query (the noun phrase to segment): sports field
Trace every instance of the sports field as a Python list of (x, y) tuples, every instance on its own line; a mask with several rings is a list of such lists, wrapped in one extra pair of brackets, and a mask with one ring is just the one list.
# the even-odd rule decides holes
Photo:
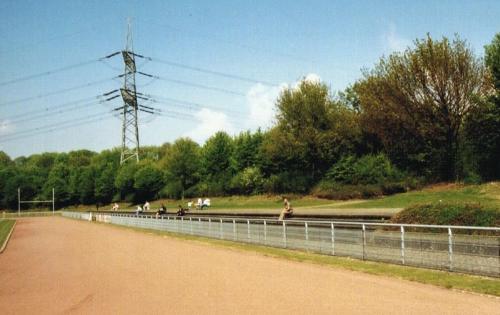
[(103, 314), (292, 314), (355, 314), (359, 313), (386, 314), (495, 314), (500, 308), (500, 299), (439, 288), (427, 285), (267, 257), (258, 254), (211, 247), (209, 245), (123, 229), (110, 226), (56, 217), (43, 218), (29, 218), (19, 220), (6, 251), (0, 255), (0, 314), (62, 313)]

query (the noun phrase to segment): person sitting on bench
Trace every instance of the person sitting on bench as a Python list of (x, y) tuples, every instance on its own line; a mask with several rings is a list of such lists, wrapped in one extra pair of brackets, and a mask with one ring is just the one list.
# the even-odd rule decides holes
[(293, 213), (293, 209), (290, 203), (287, 198), (284, 198), (284, 207), (279, 217), (279, 221), (281, 221), (286, 218), (291, 217)]
[(184, 216), (187, 210), (188, 212), (188, 209), (183, 208), (182, 205), (177, 206), (179, 207), (178, 211), (177, 212), (177, 216)]
[(164, 204), (161, 204), (161, 205), (156, 214), (157, 219), (158, 217), (167, 213), (167, 209)]
[(210, 206), (210, 199), (208, 198), (206, 198), (203, 202), (201, 206), (201, 210), (203, 210), (205, 208), (209, 208)]
[(141, 206), (139, 204), (136, 210), (136, 215), (138, 216), (141, 212), (142, 214), (143, 210)]

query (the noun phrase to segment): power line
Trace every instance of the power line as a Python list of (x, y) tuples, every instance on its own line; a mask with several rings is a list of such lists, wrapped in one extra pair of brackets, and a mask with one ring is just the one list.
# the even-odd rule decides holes
[(55, 109), (62, 108), (67, 106), (81, 103), (90, 101), (91, 100), (96, 99), (100, 96), (96, 96), (94, 97), (89, 97), (60, 104), (57, 105), (44, 108), (30, 111), (3, 118), (4, 120), (8, 120), (10, 121), (18, 118), (27, 116), (28, 115), (36, 114), (46, 112)]
[(158, 104), (168, 105), (172, 105), (178, 107), (190, 109), (194, 109), (199, 110), (205, 108), (222, 111), (244, 116), (245, 114), (241, 112), (217, 106), (206, 105), (198, 103), (188, 101), (184, 101), (172, 98), (167, 97), (155, 96), (151, 95), (154, 99), (151, 101)]
[(159, 80), (176, 84), (188, 86), (197, 88), (202, 89), (214, 91), (227, 94), (245, 97), (246, 95), (243, 93), (236, 91), (217, 87), (200, 84), (188, 81), (186, 81), (175, 79), (147, 74), (139, 71), (137, 71), (137, 73), (147, 77), (154, 78)]
[[(60, 123), (51, 124), (25, 130), (14, 133), (0, 138), (0, 143), (18, 139), (30, 136), (36, 134), (40, 134), (52, 131), (69, 128), (75, 126), (84, 124), (88, 122), (93, 121), (97, 118), (99, 118), (98, 120), (106, 119), (105, 115), (110, 113), (110, 111), (106, 111), (95, 114), (90, 115), (67, 121)], [(112, 116), (106, 117), (111, 118)]]
[(154, 62), (160, 63), (168, 65), (179, 68), (186, 69), (198, 72), (214, 75), (226, 78), (252, 83), (258, 83), (269, 86), (278, 86), (280, 85), (272, 82), (268, 82), (247, 77), (213, 70), (203, 68), (189, 65), (181, 63), (171, 61), (163, 60), (157, 58), (147, 57), (143, 57)]
[(35, 120), (35, 119), (39, 119), (55, 115), (56, 114), (61, 114), (74, 111), (77, 110), (104, 103), (101, 101), (98, 102), (86, 103), (78, 105), (76, 105), (56, 111), (52, 111), (46, 112), (36, 115), (16, 120), (9, 120), (10, 123), (17, 123)]
[(38, 131), (34, 133), (15, 137), (6, 139), (0, 139), (0, 143), (27, 138), (44, 134), (56, 131), (70, 129), (78, 126), (91, 124), (97, 122), (110, 119), (110, 118), (114, 118), (111, 116), (107, 116), (109, 117), (102, 117), (95, 119), (84, 121), (77, 123), (73, 123), (72, 125), (66, 126), (60, 127), (62, 126), (58, 126), (51, 129), (48, 129), (44, 131)]
[(90, 64), (108, 59), (112, 57), (118, 53), (114, 53), (107, 56), (101, 58), (89, 60), (62, 67), (34, 74), (29, 75), (22, 77), (16, 78), (8, 81), (0, 82), (0, 86), (5, 86), (19, 82), (50, 75), (80, 67)]
[(65, 93), (71, 91), (91, 86), (103, 83), (112, 80), (119, 78), (118, 76), (117, 76), (105, 79), (91, 82), (84, 84), (52, 92), (33, 96), (25, 98), (14, 100), (8, 102), (2, 103), (0, 103), (0, 107), (3, 106), (13, 105), (16, 104), (32, 100)]

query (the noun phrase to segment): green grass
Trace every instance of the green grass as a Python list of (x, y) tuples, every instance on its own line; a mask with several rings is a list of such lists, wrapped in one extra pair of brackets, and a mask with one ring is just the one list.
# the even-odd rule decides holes
[(451, 185), (451, 186), (427, 188), (419, 191), (398, 194), (378, 199), (368, 200), (361, 203), (353, 204), (340, 205), (339, 208), (403, 208), (411, 205), (425, 203), (432, 203), (441, 201), (448, 203), (479, 203), (487, 207), (500, 209), (500, 183), (492, 183), (480, 185), (460, 186)]
[(2, 219), (4, 220), (0, 220), (0, 248), (2, 247), (15, 222), (15, 220)]
[[(217, 197), (212, 197), (210, 198), (212, 206), (209, 211), (220, 211), (222, 212), (232, 210), (257, 210), (255, 211), (273, 209), (279, 212), (283, 206), (283, 200), (281, 196), (273, 195), (258, 195), (254, 196), (239, 196)], [(341, 201), (335, 201), (307, 196), (301, 196), (291, 195), (291, 201), (294, 208), (301, 207), (332, 205)], [(178, 200), (163, 199), (154, 201), (150, 201), (151, 209), (158, 209), (162, 203), (166, 205), (169, 211), (176, 209), (180, 203), (186, 208), (189, 201), (193, 201), (193, 205), (197, 202), (197, 198), (186, 198), (184, 201)], [(95, 210), (95, 205), (83, 206), (81, 205), (68, 207), (67, 210)], [(136, 205), (124, 203), (119, 203), (121, 209), (135, 209)], [(111, 210), (112, 204), (100, 206), (99, 210)]]
[[(395, 265), (383, 263), (362, 261), (355, 259), (333, 256), (322, 255), (303, 251), (274, 248), (252, 244), (240, 243), (230, 241), (211, 239), (195, 236), (180, 234), (169, 232), (112, 225), (111, 226), (115, 228), (132, 230), (189, 241), (195, 241), (203, 244), (241, 251), (248, 251), (264, 255), (270, 257), (320, 265), (334, 268), (338, 268), (380, 276), (384, 276), (433, 285), (441, 287), (497, 296), (500, 296), (500, 279), (455, 273), (411, 267)], [(104, 223), (97, 223), (102, 224), (110, 225)]]

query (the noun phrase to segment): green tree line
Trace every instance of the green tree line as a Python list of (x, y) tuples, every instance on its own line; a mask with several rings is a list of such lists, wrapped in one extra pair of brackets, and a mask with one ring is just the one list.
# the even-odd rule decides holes
[(456, 180), (476, 182), (500, 179), (500, 32), (485, 49), (484, 58), (477, 57), (465, 40), (458, 37), (435, 40), (428, 36), (417, 40), (403, 52), (397, 52), (382, 58), (370, 69), (365, 69), (361, 78), (343, 91), (333, 92), (324, 83), (302, 80), (296, 87), (283, 89), (276, 102), (276, 124), (268, 130), (248, 131), (232, 136), (224, 132), (215, 133), (202, 146), (188, 138), (181, 138), (172, 143), (141, 148), (141, 161), (119, 165), (120, 153), (117, 148), (96, 153), (85, 149), (66, 153), (44, 153), (12, 159), (0, 150), (0, 203), (3, 208), (17, 208), (17, 187), (22, 189), (23, 199), (50, 199), (54, 187), (58, 206), (104, 203), (115, 201), (141, 202), (157, 198), (178, 198), (214, 195), (275, 193), (312, 193), (322, 197), (343, 198), (391, 193), (404, 190), (419, 183)]

